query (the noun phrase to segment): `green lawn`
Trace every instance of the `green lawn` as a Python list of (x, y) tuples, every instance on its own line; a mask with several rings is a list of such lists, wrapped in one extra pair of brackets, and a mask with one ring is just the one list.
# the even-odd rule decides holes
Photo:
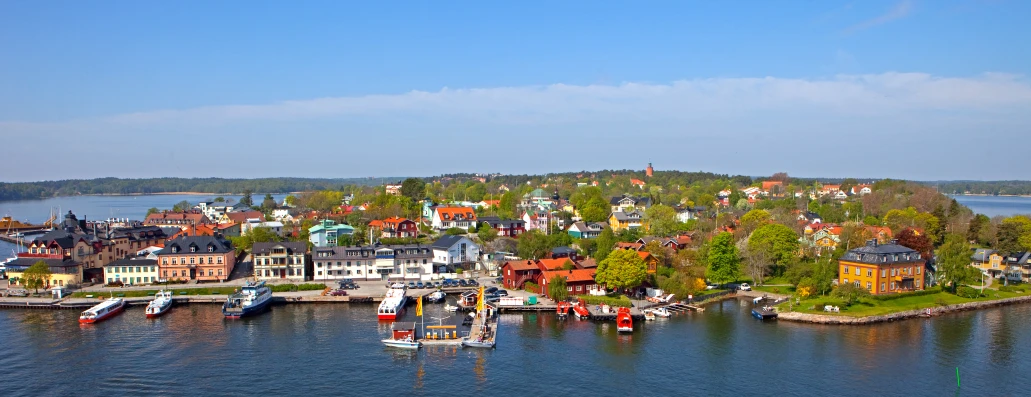
[[(879, 300), (871, 298), (865, 298), (849, 307), (845, 306), (841, 300), (831, 297), (817, 297), (805, 300), (793, 307), (794, 311), (805, 313), (861, 317), (887, 314), (911, 310), (916, 310), (940, 306), (978, 301), (988, 301), (1023, 296), (1028, 294), (1005, 292), (988, 289), (984, 296), (976, 299), (970, 299), (943, 292), (919, 296), (911, 296), (890, 300)], [(840, 313), (831, 313), (823, 311), (824, 305), (839, 306)], [(790, 302), (779, 305), (779, 310), (788, 311)]]
[(752, 286), (753, 291), (759, 291), (778, 294), (791, 295), (795, 293), (796, 288), (793, 286)]

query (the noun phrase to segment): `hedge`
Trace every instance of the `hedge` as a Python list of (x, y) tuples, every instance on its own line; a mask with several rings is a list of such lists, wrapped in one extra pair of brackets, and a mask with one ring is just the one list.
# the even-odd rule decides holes
[(317, 284), (308, 283), (304, 284), (282, 284), (269, 286), (273, 292), (287, 292), (306, 291), (324, 290), (327, 287), (323, 284)]
[(610, 306), (623, 307), (631, 307), (632, 303), (628, 297), (621, 295), (617, 297), (584, 295), (585, 296), (579, 296), (589, 305), (606, 304)]
[(941, 287), (934, 287), (924, 290), (911, 292), (894, 294), (886, 295), (873, 295), (868, 298), (879, 301), (887, 301), (905, 298), (910, 297), (916, 297), (920, 296), (936, 294), (942, 292)]

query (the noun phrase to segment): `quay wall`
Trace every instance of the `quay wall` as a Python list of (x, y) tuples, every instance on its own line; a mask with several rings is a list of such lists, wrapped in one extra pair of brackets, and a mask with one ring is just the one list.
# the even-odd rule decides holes
[(882, 315), (860, 317), (842, 316), (793, 312), (778, 312), (778, 319), (782, 321), (791, 321), (818, 324), (841, 325), (861, 325), (895, 321), (913, 318), (935, 316), (949, 313), (987, 308), (1014, 304), (1031, 303), (1031, 296), (1024, 296), (997, 300), (976, 302), (970, 302), (916, 310), (905, 311)]

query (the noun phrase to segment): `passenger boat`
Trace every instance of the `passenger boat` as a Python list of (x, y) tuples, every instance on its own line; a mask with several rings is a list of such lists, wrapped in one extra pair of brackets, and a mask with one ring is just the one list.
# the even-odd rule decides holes
[(444, 301), (446, 296), (446, 294), (442, 291), (438, 290), (428, 295), (427, 300), (431, 303), (439, 303)]
[(462, 347), (483, 348), (496, 348), (496, 338), (498, 325), (496, 309), (485, 303), (484, 289), (481, 285), (479, 289), (476, 310), (476, 314), (470, 334), (462, 340)]
[(377, 314), (379, 320), (396, 320), (399, 314), (403, 312), (405, 303), (407, 302), (406, 287), (403, 283), (394, 283), (389, 288), (383, 300), (378, 307)]
[(656, 314), (651, 310), (648, 310), (644, 311), (644, 316), (646, 321), (652, 321), (656, 320)]
[(617, 332), (633, 332), (633, 323), (629, 308), (624, 307), (620, 307), (617, 311), (617, 316), (616, 320), (617, 324)]
[(652, 311), (656, 316), (665, 318), (669, 318), (673, 315), (672, 314), (667, 308), (663, 307), (659, 308)]
[(161, 290), (155, 295), (155, 299), (150, 302), (146, 308), (145, 312), (146, 314), (146, 318), (156, 318), (166, 313), (170, 310), (172, 303), (172, 295), (170, 291)]
[(267, 309), (272, 300), (272, 293), (270, 288), (266, 286), (264, 281), (256, 283), (248, 282), (241, 290), (229, 296), (223, 306), (223, 313), (226, 318), (236, 319), (260, 313)]
[(79, 320), (79, 324), (93, 324), (107, 319), (123, 311), (125, 307), (124, 299), (120, 298), (110, 298), (102, 302), (81, 313)]
[(407, 349), (417, 349), (423, 345), (415, 339), (415, 322), (396, 322), (392, 324), (391, 338), (381, 340), (386, 346)]

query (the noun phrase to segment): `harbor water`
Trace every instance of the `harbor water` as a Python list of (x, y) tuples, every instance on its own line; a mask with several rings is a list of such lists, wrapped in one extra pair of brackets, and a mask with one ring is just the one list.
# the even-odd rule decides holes
[[(217, 305), (180, 306), (164, 317), (148, 321), (139, 307), (97, 325), (79, 326), (74, 311), (0, 310), (0, 364), (6, 381), (1, 387), (5, 396), (66, 395), (465, 395), (480, 393), (502, 396), (519, 395), (790, 395), (807, 396), (844, 395), (1027, 395), (1025, 376), (1031, 372), (1031, 304), (867, 326), (850, 327), (757, 321), (750, 316), (750, 300), (729, 300), (707, 306), (707, 311), (651, 322), (637, 322), (633, 334), (617, 336), (615, 324), (558, 319), (551, 313), (502, 314), (497, 350), (432, 347), (408, 351), (384, 347), (379, 340), (389, 335), (389, 323), (376, 321), (374, 305), (293, 304), (274, 307), (268, 314), (241, 320), (224, 320)], [(438, 304), (426, 308), (427, 319), (444, 314)], [(962, 376), (962, 386), (957, 389), (956, 367)]]

